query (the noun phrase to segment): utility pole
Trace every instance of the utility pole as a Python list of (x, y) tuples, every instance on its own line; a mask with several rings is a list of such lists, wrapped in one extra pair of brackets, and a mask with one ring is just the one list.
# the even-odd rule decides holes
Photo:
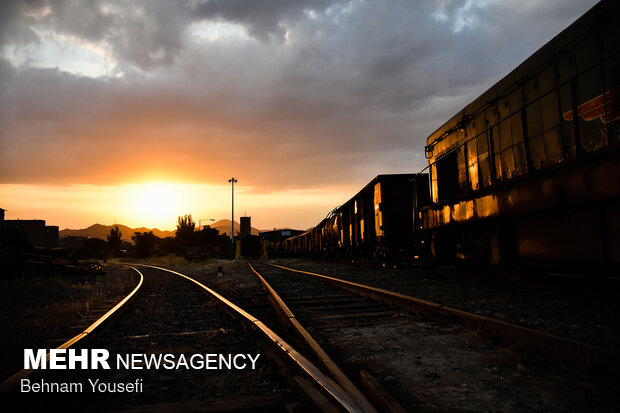
[(233, 177), (227, 181), (232, 184), (232, 210), (231, 231), (231, 238), (232, 248), (231, 246), (232, 255), (231, 259), (234, 259), (235, 248), (234, 239), (234, 185), (237, 181), (238, 180)]

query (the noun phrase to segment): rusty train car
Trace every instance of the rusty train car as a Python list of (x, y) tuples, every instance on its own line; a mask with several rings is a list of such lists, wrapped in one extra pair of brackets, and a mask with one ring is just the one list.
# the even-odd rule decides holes
[[(402, 197), (412, 196), (393, 210), (402, 215), (407, 211), (411, 219), (391, 219), (392, 208), (381, 205), (376, 215), (378, 202), (372, 200), (373, 188), (380, 176), (313, 229), (290, 241), (294, 249), (283, 246), (283, 252), (337, 254), (382, 259), (389, 255), (423, 257), (431, 264), (471, 264), (498, 267), (509, 272), (527, 268), (545, 271), (603, 273), (618, 272), (620, 265), (620, 41), (620, 1), (603, 0), (426, 138), (425, 151), (428, 161), (428, 174), (403, 175)], [(389, 222), (402, 222), (401, 230), (409, 232), (391, 238), (387, 232)]]
[(489, 263), (513, 270), (522, 267), (565, 272), (599, 271), (610, 272), (620, 261), (620, 48), (619, 2), (602, 1), (448, 121), (427, 139), (426, 152), (430, 168), (431, 203), (422, 210), (422, 219), (428, 241), (430, 257), (439, 262), (466, 262)]
[(338, 256), (354, 259), (372, 259), (381, 261), (403, 259), (419, 242), (421, 235), (415, 228), (421, 226), (419, 216), (412, 213), (418, 200), (429, 199), (428, 174), (388, 174), (377, 176), (355, 195), (344, 204), (331, 211), (317, 226), (295, 237), (290, 238), (280, 243), (277, 248), (280, 255), (317, 255), (329, 257)]

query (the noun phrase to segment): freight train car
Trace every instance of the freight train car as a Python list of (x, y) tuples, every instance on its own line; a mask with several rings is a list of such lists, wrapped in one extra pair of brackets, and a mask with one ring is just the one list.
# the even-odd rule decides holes
[(550, 271), (602, 273), (619, 272), (620, 255), (620, 2), (610, 0), (601, 2), (443, 125), (427, 139), (426, 152), (430, 167), (432, 203), (421, 211), (430, 256), (437, 263), (489, 263), (513, 271), (523, 268)]
[(393, 175), (379, 175), (343, 205), (333, 210), (324, 220), (311, 230), (283, 242), (277, 249), (289, 255), (305, 255), (338, 256), (364, 260), (394, 261), (413, 256), (420, 243), (419, 234), (419, 213), (413, 213), (417, 205), (416, 199), (426, 203), (428, 199), (428, 174), (395, 174)]

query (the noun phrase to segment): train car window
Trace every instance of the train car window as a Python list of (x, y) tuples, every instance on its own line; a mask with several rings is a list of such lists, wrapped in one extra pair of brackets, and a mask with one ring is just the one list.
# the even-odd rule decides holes
[(541, 169), (544, 164), (544, 147), (543, 136), (539, 134), (539, 136), (529, 139), (529, 147), (531, 159), (531, 164), (533, 168), (537, 169)]
[(527, 164), (523, 139), (522, 123), (521, 114), (518, 113), (500, 123), (498, 128), (494, 128), (495, 133), (493, 137), (495, 152), (495, 175), (498, 180), (506, 180), (524, 174), (527, 170)]
[[(478, 163), (477, 142), (478, 138), (474, 138), (467, 143), (467, 154), (468, 160), (467, 165), (468, 165), (470, 189), (475, 190), (479, 189), (479, 178)], [(478, 137), (483, 136), (482, 134)]]
[(523, 106), (523, 92), (522, 87), (517, 87), (509, 93), (508, 97), (509, 103), (510, 113), (513, 114), (520, 111)]
[(504, 178), (503, 177), (502, 167), (501, 156), (501, 151), (495, 150), (494, 155), (495, 169), (496, 179), (499, 180), (506, 179)]
[(557, 61), (556, 68), (557, 73), (558, 77), (558, 83), (563, 84), (569, 81), (575, 77), (576, 73), (576, 64), (574, 54), (572, 49), (560, 55)]
[(364, 239), (364, 228), (365, 230), (364, 223), (364, 219), (360, 219), (360, 240), (363, 241)]
[(527, 173), (527, 160), (525, 151), (523, 129), (523, 124), (522, 111), (510, 117), (512, 141), (513, 139), (513, 152), (515, 167), (513, 176), (518, 176)]
[(535, 76), (526, 80), (525, 85), (525, 104), (528, 104), (538, 99), (540, 94), (538, 84), (538, 78)]
[[(512, 147), (512, 138), (510, 130), (510, 119), (507, 119), (499, 123), (498, 134), (494, 134), (495, 149), (496, 153), (506, 150)], [(499, 142), (499, 149), (497, 145), (498, 140)]]
[(526, 107), (527, 132), (530, 139), (537, 136), (541, 135), (543, 133), (543, 129), (541, 112), (540, 101), (536, 101)]
[[(479, 181), (480, 187), (486, 187), (491, 185), (491, 170), (489, 150), (489, 142), (487, 136), (482, 135), (477, 138), (477, 143), (479, 171), (480, 173), (479, 177)], [(491, 138), (492, 136), (492, 128), (488, 132)]]
[(456, 151), (451, 151), (438, 160), (436, 164), (437, 168), (437, 178), (438, 198), (439, 202), (452, 199), (458, 194), (458, 175)]
[(557, 128), (559, 125), (559, 113), (558, 100), (557, 93), (553, 92), (546, 95), (541, 99), (542, 113), (543, 127), (545, 131), (551, 129)]
[(464, 137), (466, 138), (476, 136), (476, 123), (475, 121), (471, 121), (466, 127)]
[(475, 116), (476, 133), (469, 136), (470, 138), (479, 135), (485, 131), (488, 127), (488, 123), (487, 121), (485, 112), (484, 111)]
[(501, 153), (502, 176), (504, 179), (508, 179), (512, 178), (515, 169), (514, 162), (514, 157), (512, 148), (507, 150), (506, 150)]
[(436, 164), (432, 164), (430, 168), (431, 180), (431, 186), (432, 202), (436, 203), (439, 202), (438, 194), (437, 175), (437, 168)]
[(487, 129), (492, 126), (496, 124), (497, 124), (499, 118), (499, 114), (497, 110), (496, 105), (492, 105), (484, 112), (486, 112), (486, 116), (487, 122), (486, 121)]
[(545, 159), (545, 164), (548, 165), (563, 161), (563, 154), (559, 130), (559, 111), (557, 94), (554, 92), (548, 94), (541, 99), (541, 103), (544, 133)]
[(351, 223), (349, 225), (349, 244), (352, 245), (353, 243), (353, 227)]
[(466, 193), (468, 189), (467, 172), (467, 164), (466, 149), (465, 145), (462, 145), (457, 148), (457, 154), (458, 176), (458, 193), (462, 194)]
[(545, 132), (544, 136), (545, 156), (545, 165), (549, 165), (561, 162), (563, 161), (562, 150), (560, 140), (559, 129), (552, 129)]
[(615, 58), (607, 62), (603, 66), (603, 78), (605, 94), (605, 108), (606, 112), (605, 119), (607, 123), (608, 139), (609, 144), (620, 142), (620, 56), (617, 55)]
[(510, 130), (510, 120), (508, 119), (501, 122), (498, 128), (495, 129), (499, 132), (494, 133), (495, 151), (495, 158), (496, 178), (499, 180), (509, 179), (512, 175), (512, 171), (514, 170), (514, 163), (512, 153), (512, 140)]
[(544, 164), (545, 154), (543, 139), (543, 131), (541, 111), (540, 101), (536, 101), (526, 107), (527, 132), (528, 132), (529, 149), (531, 158), (531, 165), (534, 169), (538, 169), (542, 168)]
[(525, 148), (523, 142), (520, 142), (513, 147), (513, 153), (515, 165), (513, 176), (517, 176), (525, 174), (527, 171), (527, 161), (526, 157)]
[(498, 119), (501, 120), (506, 119), (509, 115), (509, 102), (507, 97), (503, 97), (503, 98), (499, 100), (497, 107), (498, 113)]
[(344, 244), (344, 224), (342, 218), (342, 213), (339, 213), (339, 221), (341, 230), (340, 231), (340, 246), (343, 246)]
[(572, 87), (571, 83), (567, 83), (558, 89), (559, 110), (561, 115), (560, 118), (560, 123), (562, 146), (564, 159), (569, 160), (574, 159), (576, 155), (576, 149), (574, 128), (574, 124), (572, 120), (574, 116), (573, 112), (572, 93)]
[(607, 144), (607, 129), (603, 121), (602, 113), (604, 112), (604, 100), (602, 84), (602, 75), (600, 67), (596, 67), (579, 76), (578, 81), (578, 102), (579, 126), (582, 149), (589, 152), (599, 150)]
[(374, 205), (375, 227), (375, 232), (377, 237), (380, 237), (384, 235), (383, 226), (383, 214), (381, 208), (382, 197), (381, 196), (381, 182), (376, 182), (374, 189)]
[(513, 144), (522, 143), (524, 139), (523, 134), (522, 112), (520, 112), (510, 117), (510, 123), (512, 139)]
[(544, 95), (552, 90), (556, 87), (556, 76), (555, 65), (552, 63), (539, 72), (538, 77), (537, 75), (538, 81), (538, 87), (540, 95)]

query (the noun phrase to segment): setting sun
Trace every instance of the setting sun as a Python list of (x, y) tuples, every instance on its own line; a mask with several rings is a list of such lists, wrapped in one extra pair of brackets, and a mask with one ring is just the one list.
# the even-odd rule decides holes
[(129, 208), (131, 214), (137, 217), (142, 217), (148, 221), (161, 223), (183, 213), (184, 209), (183, 205), (187, 205), (186, 200), (187, 197), (181, 187), (170, 183), (147, 183), (145, 184), (132, 185), (130, 191), (130, 196), (128, 196)]

